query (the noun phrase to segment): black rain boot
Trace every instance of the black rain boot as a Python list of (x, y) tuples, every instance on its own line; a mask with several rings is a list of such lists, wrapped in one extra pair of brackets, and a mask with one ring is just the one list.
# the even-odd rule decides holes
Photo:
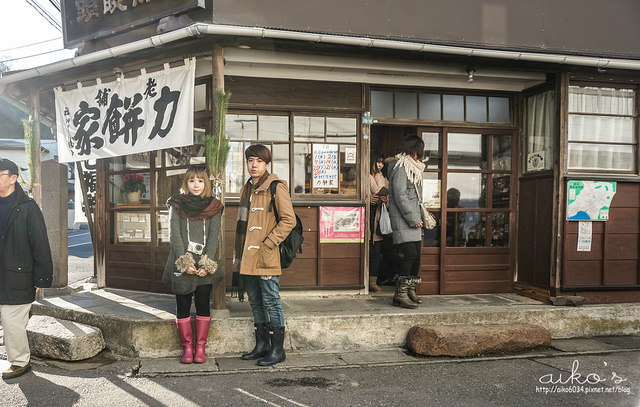
[(256, 344), (254, 348), (251, 352), (243, 354), (241, 358), (245, 360), (253, 360), (261, 358), (265, 356), (269, 352), (270, 348), (269, 336), (268, 327), (266, 323), (260, 324), (254, 324), (254, 328), (255, 334)]
[(399, 277), (396, 282), (396, 287), (395, 294), (393, 298), (392, 305), (401, 307), (406, 308), (414, 309), (419, 306), (408, 297), (409, 283), (410, 285), (410, 278), (406, 277)]
[(286, 359), (284, 348), (283, 349), (285, 327), (270, 329), (269, 334), (271, 341), (271, 348), (268, 353), (264, 358), (259, 360), (257, 363), (260, 366), (270, 366), (283, 361)]
[(420, 277), (413, 277), (410, 283), (409, 284), (408, 291), (407, 293), (410, 300), (417, 304), (421, 304), (423, 303), (422, 299), (419, 298), (416, 293), (416, 289), (417, 283), (420, 283), (421, 281)]

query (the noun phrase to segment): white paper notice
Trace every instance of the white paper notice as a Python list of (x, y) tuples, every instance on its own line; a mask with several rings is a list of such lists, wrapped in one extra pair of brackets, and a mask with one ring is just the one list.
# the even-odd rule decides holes
[(578, 228), (578, 236), (577, 251), (591, 251), (592, 233), (592, 222), (588, 222), (580, 221)]

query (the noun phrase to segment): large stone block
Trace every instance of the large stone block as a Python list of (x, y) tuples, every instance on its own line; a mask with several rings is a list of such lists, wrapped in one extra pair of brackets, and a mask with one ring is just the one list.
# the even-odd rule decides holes
[(484, 324), (480, 325), (448, 325), (436, 326), (422, 325), (414, 326), (409, 330), (406, 343), (408, 348), (417, 354), (433, 356), (469, 356), (481, 354), (518, 351), (543, 346), (549, 347), (551, 343), (551, 335), (549, 331), (539, 326), (528, 324)]
[(96, 355), (105, 348), (105, 342), (101, 330), (95, 327), (79, 323), (46, 316), (32, 315), (27, 326), (27, 331), (30, 348), (32, 353), (38, 356), (68, 361), (75, 361), (87, 359)]

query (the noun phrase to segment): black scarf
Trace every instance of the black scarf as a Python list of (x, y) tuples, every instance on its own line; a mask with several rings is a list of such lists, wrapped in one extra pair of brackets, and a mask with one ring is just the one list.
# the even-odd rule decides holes
[(252, 190), (261, 186), (269, 176), (269, 172), (267, 170), (255, 185), (250, 177), (242, 190), (239, 206), (236, 230), (234, 250), (234, 256), (232, 270), (232, 297), (237, 296), (240, 302), (244, 302), (244, 280), (240, 273), (242, 257), (246, 235), (248, 216), (251, 203), (251, 196)]

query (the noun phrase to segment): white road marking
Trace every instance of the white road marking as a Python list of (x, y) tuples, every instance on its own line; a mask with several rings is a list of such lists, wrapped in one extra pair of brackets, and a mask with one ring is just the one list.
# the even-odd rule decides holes
[(255, 399), (263, 402), (269, 405), (276, 407), (283, 407), (279, 405), (271, 402), (267, 400), (261, 398), (250, 393), (245, 391), (245, 390), (239, 388), (235, 388), (235, 390), (241, 393), (251, 397)]
[(81, 243), (72, 245), (68, 245), (68, 248), (76, 247), (79, 246), (90, 245), (93, 243), (91, 242), (84, 242), (86, 243)]
[(265, 390), (266, 392), (284, 400), (297, 406), (302, 407), (310, 407), (306, 405), (287, 398), (279, 395), (275, 393)]

